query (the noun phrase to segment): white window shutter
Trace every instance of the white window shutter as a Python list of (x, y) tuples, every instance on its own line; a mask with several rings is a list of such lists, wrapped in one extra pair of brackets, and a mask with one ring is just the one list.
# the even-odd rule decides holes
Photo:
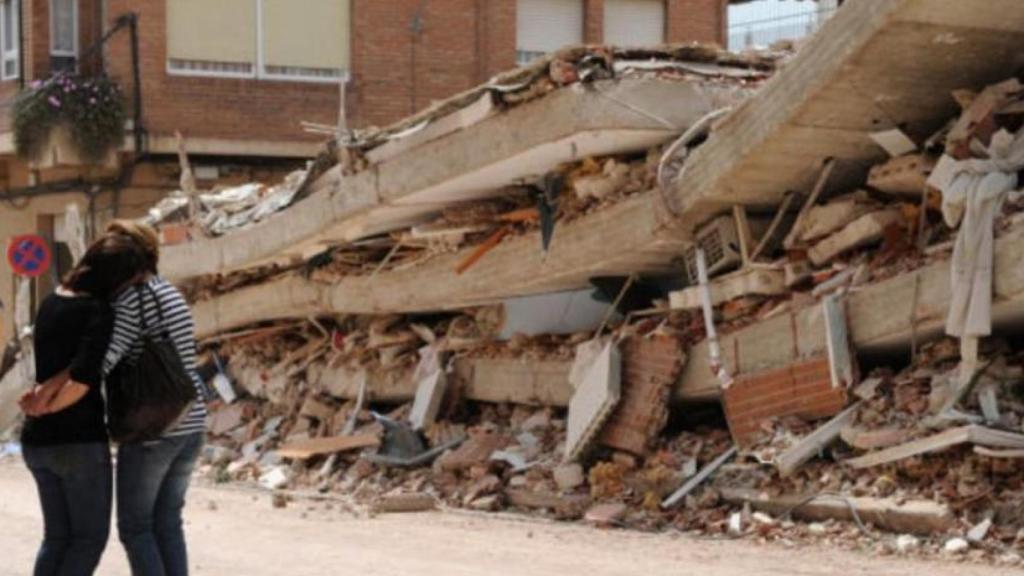
[(662, 44), (665, 40), (665, 2), (661, 0), (605, 0), (604, 19), (604, 43), (617, 46), (646, 46)]
[(521, 62), (540, 55), (556, 51), (564, 46), (582, 44), (584, 37), (584, 9), (583, 0), (517, 0), (517, 51)]

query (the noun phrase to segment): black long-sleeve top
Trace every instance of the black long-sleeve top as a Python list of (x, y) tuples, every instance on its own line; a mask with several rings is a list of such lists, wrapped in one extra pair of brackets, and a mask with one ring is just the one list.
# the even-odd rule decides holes
[(27, 446), (41, 446), (98, 442), (108, 442), (108, 437), (105, 425), (105, 408), (101, 390), (103, 359), (110, 341), (113, 328), (113, 317), (108, 303), (90, 297), (53, 294), (44, 299), (37, 315), (34, 331), (34, 343), (36, 380), (41, 383), (69, 368), (72, 380), (89, 387), (87, 394), (77, 403), (60, 412), (35, 418), (27, 417), (22, 434), (22, 443)]

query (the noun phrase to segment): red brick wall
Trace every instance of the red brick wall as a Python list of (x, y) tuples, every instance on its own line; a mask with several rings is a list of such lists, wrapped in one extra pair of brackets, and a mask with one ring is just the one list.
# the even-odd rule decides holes
[(812, 419), (831, 417), (838, 413), (845, 407), (847, 396), (845, 388), (832, 388), (828, 357), (822, 357), (797, 363), (784, 368), (737, 376), (732, 386), (724, 392), (723, 403), (731, 432), (737, 444), (748, 445), (762, 435), (762, 424), (773, 419), (791, 416)]
[(679, 376), (685, 361), (685, 355), (678, 339), (670, 337), (655, 337), (651, 338), (631, 337), (621, 343), (622, 365), (622, 398), (601, 434), (601, 442), (607, 446), (641, 455), (646, 454), (652, 440), (656, 438), (667, 423), (669, 402), (672, 388)]
[[(491, 76), (515, 65), (515, 2), (511, 0), (435, 0), (425, 3), (420, 0), (353, 0), (353, 52), (352, 117), (357, 125), (386, 124), (482, 82)], [(412, 32), (412, 24), (420, 8), (420, 32)]]
[[(299, 123), (303, 120), (331, 124), (336, 123), (339, 97), (337, 85), (240, 79), (193, 77), (168, 74), (166, 64), (166, 0), (109, 0), (107, 12), (108, 23), (112, 24), (120, 15), (134, 11), (139, 16), (139, 38), (144, 124), (152, 135), (170, 136), (176, 129), (193, 138), (283, 140), (318, 139), (303, 132)], [(129, 36), (125, 30), (108, 43), (108, 73), (120, 82), (129, 96), (132, 89), (131, 56)]]
[(726, 43), (727, 29), (727, 0), (666, 0), (667, 4), (666, 17), (667, 32), (666, 37), (669, 43), (684, 43), (695, 42), (717, 44), (723, 47)]
[(603, 0), (584, 0), (584, 42), (588, 44), (599, 44), (603, 42), (604, 30), (604, 4)]
[[(353, 31), (352, 50), (352, 75), (347, 94), (348, 118), (353, 127), (387, 124), (474, 85), (515, 65), (516, 31), (516, 0), (352, 0)], [(275, 140), (315, 140), (319, 137), (303, 133), (299, 124), (303, 120), (328, 124), (336, 123), (339, 98), (336, 84), (177, 76), (166, 72), (166, 0), (108, 0), (107, 25), (129, 10), (139, 15), (144, 124), (153, 136), (170, 136), (177, 129), (192, 138)], [(674, 42), (692, 41), (715, 42), (724, 37), (724, 0), (667, 0), (667, 40)], [(24, 0), (25, 79), (46, 77), (49, 73), (49, 0)], [(131, 95), (132, 81), (128, 33), (121, 32), (107, 46), (108, 71)], [(88, 48), (100, 35), (98, 0), (80, 0), (81, 49)], [(603, 38), (603, 0), (586, 0), (585, 41), (598, 44)], [(422, 4), (422, 31), (414, 36), (410, 25)], [(0, 98), (6, 89), (0, 84)]]

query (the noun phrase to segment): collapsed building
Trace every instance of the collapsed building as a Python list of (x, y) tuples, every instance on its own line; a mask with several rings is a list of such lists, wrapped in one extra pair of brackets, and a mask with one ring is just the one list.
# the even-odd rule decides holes
[(1015, 78), (1024, 7), (1008, 0), (968, 6), (951, 0), (852, 0), (796, 53), (729, 54), (697, 46), (625, 51), (593, 47), (567, 50), (508, 74), (384, 130), (338, 131), (320, 158), (282, 183), (202, 194), (188, 189), (156, 206), (150, 217), (165, 238), (162, 271), (190, 294), (210, 379), (226, 401), (212, 416), (208, 469), (219, 479), (252, 479), (270, 488), (346, 493), (384, 513), (447, 504), (480, 510), (525, 509), (607, 525), (691, 529), (768, 538), (819, 537), (901, 552), (931, 547), (1018, 561), (1011, 551), (1021, 543), (1024, 353), (1018, 338), (1024, 275), (1017, 264), (1024, 228), (1017, 174), (1023, 167), (1024, 87)]

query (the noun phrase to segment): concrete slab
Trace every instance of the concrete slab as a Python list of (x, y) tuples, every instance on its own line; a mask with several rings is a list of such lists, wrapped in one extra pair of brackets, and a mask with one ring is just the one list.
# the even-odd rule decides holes
[[(770, 270), (758, 268), (748, 268), (713, 280), (710, 285), (713, 307), (740, 297), (756, 295), (766, 296), (777, 295), (787, 292), (785, 281), (785, 274), (783, 270)], [(701, 288), (696, 286), (670, 293), (670, 305), (672, 309), (687, 310), (695, 310), (702, 307)]]
[(868, 177), (868, 185), (874, 189), (889, 194), (906, 197), (911, 200), (915, 199), (919, 201), (926, 188), (926, 183), (935, 165), (934, 160), (918, 154), (912, 154), (891, 160), (872, 168)]
[[(486, 115), (468, 126), (397, 152), (362, 173), (342, 178), (330, 172), (323, 177), (327, 182), (312, 196), (252, 227), (223, 236), (165, 248), (160, 268), (167, 279), (180, 280), (212, 273), (220, 273), (302, 257), (315, 249), (403, 227), (436, 213), (442, 204), (486, 198), (501, 194), (502, 188), (545, 174), (561, 164), (595, 156), (643, 150), (668, 140), (713, 109), (736, 104), (751, 92), (737, 84), (722, 84), (694, 78), (673, 80), (661, 77), (600, 81), (587, 88), (567, 88), (499, 114)], [(667, 125), (635, 110), (656, 110)], [(671, 108), (662, 107), (663, 102), (674, 102)]]
[(621, 354), (615, 343), (609, 343), (604, 348), (588, 372), (582, 384), (574, 393), (569, 405), (567, 425), (567, 436), (564, 454), (567, 461), (577, 461), (587, 450), (600, 432), (603, 425), (611, 415), (621, 398)]
[(1024, 41), (1024, 4), (1011, 0), (967, 4), (950, 0), (849, 0), (756, 95), (723, 119), (706, 143), (691, 154), (685, 178), (675, 191), (674, 202), (683, 225), (692, 229), (737, 204), (766, 208), (776, 206), (788, 191), (809, 191), (825, 158), (837, 158), (838, 166), (829, 189), (843, 191), (863, 183), (869, 167), (888, 156), (869, 136), (874, 133), (898, 127), (914, 140), (923, 141), (960, 111), (950, 92), (963, 88), (976, 90), (1010, 76), (1018, 63), (1017, 47)]
[(848, 251), (880, 241), (888, 227), (904, 223), (903, 215), (899, 209), (885, 209), (864, 215), (846, 226), (838, 232), (820, 241), (809, 250), (808, 257), (814, 265), (821, 266)]

